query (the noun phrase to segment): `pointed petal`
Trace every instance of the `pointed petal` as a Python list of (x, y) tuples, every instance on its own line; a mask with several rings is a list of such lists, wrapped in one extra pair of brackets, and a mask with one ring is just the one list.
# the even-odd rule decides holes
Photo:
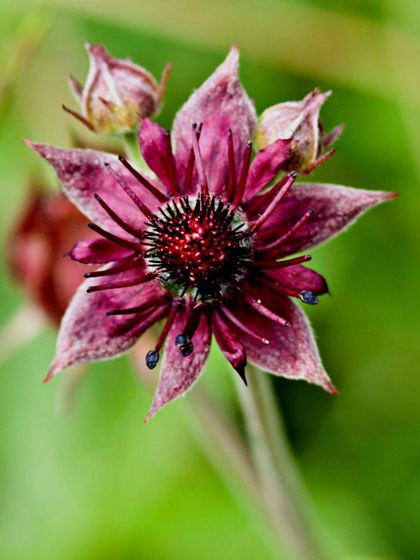
[(248, 361), (265, 371), (281, 376), (293, 379), (302, 379), (320, 386), (332, 393), (336, 392), (322, 365), (316, 344), (307, 317), (297, 304), (287, 297), (280, 294), (269, 288), (255, 284), (250, 290), (253, 297), (261, 299), (262, 304), (278, 315), (290, 321), (292, 326), (288, 328), (281, 326), (261, 315), (239, 298), (230, 305), (231, 311), (248, 327), (256, 333), (269, 341), (270, 345), (263, 345), (259, 342), (245, 333), (237, 331), (246, 349)]
[[(106, 316), (107, 311), (141, 305), (146, 302), (154, 300), (165, 293), (155, 280), (143, 285), (92, 293), (86, 293), (87, 287), (104, 283), (104, 278), (86, 280), (79, 288), (63, 318), (58, 337), (56, 355), (47, 377), (49, 379), (61, 370), (77, 363), (108, 359), (118, 356), (131, 348), (144, 331), (167, 312), (168, 306), (167, 302), (142, 314)], [(113, 281), (120, 281), (133, 279), (144, 273), (144, 269), (139, 268), (113, 275)]]
[(313, 215), (293, 237), (283, 245), (269, 254), (273, 258), (277, 258), (312, 248), (330, 239), (345, 229), (367, 210), (378, 204), (393, 198), (397, 194), (378, 191), (371, 191), (328, 184), (296, 184), (290, 191), (261, 229), (260, 233), (263, 244), (272, 242), (282, 235), (308, 211), (313, 210)]
[(165, 346), (158, 387), (152, 403), (150, 411), (146, 419), (147, 422), (155, 413), (169, 402), (182, 395), (197, 381), (205, 366), (209, 355), (211, 340), (211, 332), (208, 321), (207, 316), (203, 313), (200, 319), (199, 325), (193, 337), (194, 350), (189, 356), (185, 357), (181, 355), (180, 350), (175, 344), (175, 339), (183, 330), (185, 323), (185, 313), (180, 311), (177, 316), (168, 336)]
[(317, 295), (321, 295), (328, 292), (328, 287), (324, 277), (311, 269), (301, 265), (296, 265), (281, 269), (270, 269), (264, 270), (264, 274), (272, 279), (283, 287), (299, 292), (304, 291), (309, 291)]
[(147, 164), (165, 186), (169, 190), (170, 184), (168, 174), (169, 171), (166, 151), (165, 130), (157, 124), (143, 117), (139, 133), (139, 142), (142, 155)]
[(255, 157), (250, 168), (248, 176), (243, 201), (248, 202), (272, 181), (276, 176), (280, 170), (283, 164), (289, 158), (291, 140), (284, 140), (280, 139), (258, 152)]
[(73, 260), (87, 264), (100, 264), (107, 263), (128, 257), (134, 254), (133, 251), (123, 248), (116, 244), (106, 239), (99, 238), (95, 239), (83, 240), (76, 242), (74, 246), (68, 254)]
[(97, 151), (81, 149), (61, 149), (48, 145), (26, 141), (27, 145), (37, 152), (53, 166), (68, 198), (93, 222), (110, 232), (120, 236), (123, 231), (105, 211), (95, 199), (94, 194), (98, 194), (123, 220), (133, 227), (141, 230), (146, 219), (106, 169), (104, 164), (109, 163), (114, 170), (119, 173), (135, 192), (139, 193), (141, 199), (152, 212), (157, 209), (157, 201), (133, 176), (120, 162), (116, 156)]
[(221, 349), (226, 358), (232, 366), (235, 369), (246, 384), (245, 368), (247, 361), (246, 350), (239, 338), (235, 335), (216, 310), (211, 313), (211, 322), (212, 330), (219, 348)]
[(247, 141), (252, 139), (256, 125), (256, 116), (254, 107), (240, 83), (238, 74), (239, 66), (239, 54), (237, 48), (233, 47), (225, 60), (198, 90), (194, 92), (176, 116), (173, 127), (173, 137), (179, 176), (183, 181), (192, 143), (192, 135), (191, 128), (194, 123), (204, 123), (200, 139), (200, 147), (211, 192), (218, 194), (223, 194), (226, 184), (228, 173), (228, 151), (227, 146), (228, 130), (232, 129), (237, 170), (239, 174)]

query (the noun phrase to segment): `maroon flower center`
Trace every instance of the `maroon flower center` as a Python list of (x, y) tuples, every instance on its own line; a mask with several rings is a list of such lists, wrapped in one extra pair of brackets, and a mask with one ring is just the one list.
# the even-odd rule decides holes
[(165, 288), (175, 295), (182, 296), (188, 294), (196, 301), (208, 303), (223, 296), (231, 286), (235, 285), (245, 276), (248, 265), (252, 260), (250, 233), (246, 231), (247, 224), (231, 206), (213, 197), (201, 195), (195, 199), (183, 197), (160, 209), (160, 215), (153, 214), (147, 225), (149, 229), (143, 234), (149, 248), (145, 254), (149, 267), (154, 271)]

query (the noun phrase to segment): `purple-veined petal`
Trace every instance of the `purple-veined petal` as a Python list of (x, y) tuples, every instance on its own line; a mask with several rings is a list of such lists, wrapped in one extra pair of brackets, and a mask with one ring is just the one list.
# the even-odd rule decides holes
[(269, 345), (263, 345), (252, 337), (238, 330), (237, 334), (246, 349), (248, 361), (264, 371), (292, 379), (302, 379), (320, 386), (332, 393), (336, 392), (322, 365), (317, 347), (307, 317), (297, 304), (289, 298), (267, 287), (255, 283), (250, 289), (251, 296), (261, 300), (264, 306), (291, 323), (291, 327), (285, 327), (267, 319), (252, 308), (240, 297), (230, 303), (229, 307), (239, 320), (256, 333), (269, 341)]
[(228, 173), (228, 129), (232, 130), (237, 171), (238, 177), (240, 170), (247, 141), (252, 139), (256, 126), (256, 116), (254, 106), (241, 85), (238, 74), (239, 66), (239, 54), (237, 48), (233, 47), (225, 60), (198, 90), (194, 92), (186, 103), (176, 115), (173, 127), (173, 136), (178, 174), (182, 181), (184, 177), (192, 144), (192, 125), (203, 123), (200, 139), (200, 148), (204, 163), (210, 190), (216, 194), (223, 194), (226, 185)]
[(323, 276), (311, 269), (301, 265), (295, 265), (285, 268), (264, 270), (264, 274), (285, 288), (299, 292), (304, 291), (309, 291), (317, 295), (328, 293), (328, 286)]
[[(47, 380), (60, 371), (77, 363), (108, 359), (116, 357), (130, 349), (141, 335), (155, 322), (165, 315), (169, 305), (166, 300), (160, 305), (140, 314), (107, 316), (108, 311), (141, 305), (164, 296), (165, 292), (155, 280), (141, 285), (92, 293), (86, 293), (87, 288), (109, 281), (105, 278), (87, 279), (79, 288), (71, 302), (62, 320), (58, 337), (56, 355), (49, 371)], [(138, 277), (145, 271), (140, 267), (111, 276), (113, 281), (131, 280)]]
[(104, 164), (108, 163), (127, 183), (139, 196), (146, 206), (153, 212), (157, 207), (157, 201), (133, 176), (120, 162), (116, 156), (97, 151), (82, 149), (60, 149), (46, 144), (42, 144), (25, 141), (29, 146), (37, 152), (53, 166), (68, 198), (93, 222), (110, 232), (122, 237), (131, 238), (105, 211), (95, 199), (94, 194), (98, 194), (124, 221), (134, 228), (141, 229), (146, 219), (108, 171)]
[(142, 155), (147, 164), (165, 186), (169, 190), (170, 184), (168, 174), (169, 170), (167, 154), (166, 150), (165, 131), (162, 127), (146, 118), (143, 118), (139, 133), (139, 142)]
[(243, 200), (244, 203), (248, 202), (274, 179), (280, 170), (282, 165), (289, 158), (291, 140), (284, 140), (280, 139), (258, 152), (253, 161), (250, 168), (246, 184)]
[(146, 419), (147, 422), (155, 413), (169, 402), (182, 395), (197, 381), (205, 366), (209, 355), (211, 340), (211, 331), (206, 314), (202, 314), (198, 327), (192, 339), (194, 350), (188, 357), (182, 357), (180, 350), (175, 344), (176, 337), (183, 332), (185, 321), (185, 312), (180, 310), (173, 324), (166, 341), (164, 351), (158, 387), (154, 397), (150, 411)]
[(106, 239), (99, 238), (97, 239), (82, 240), (77, 242), (68, 254), (73, 260), (87, 264), (102, 264), (107, 263), (128, 257), (134, 253)]
[[(327, 184), (295, 184), (275, 211), (265, 223), (259, 233), (260, 240), (259, 244), (263, 246), (274, 241), (286, 232), (309, 210), (313, 210), (313, 215), (295, 235), (278, 248), (270, 252), (270, 258), (278, 258), (312, 248), (330, 239), (345, 229), (367, 210), (378, 204), (395, 197), (396, 193), (366, 190)], [(265, 208), (261, 208), (258, 212), (262, 212)]]

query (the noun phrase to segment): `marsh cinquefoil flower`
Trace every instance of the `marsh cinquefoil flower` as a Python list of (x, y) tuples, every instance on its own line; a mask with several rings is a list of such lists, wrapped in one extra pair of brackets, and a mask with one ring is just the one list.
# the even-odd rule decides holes
[(141, 117), (150, 117), (156, 115), (160, 110), (169, 73), (172, 65), (168, 64), (163, 72), (160, 85), (148, 71), (128, 60), (123, 60), (115, 58), (100, 44), (91, 45), (87, 43), (86, 48), (88, 52), (90, 61), (90, 68), (88, 77), (84, 86), (71, 76), (70, 84), (76, 99), (80, 104), (82, 115), (64, 106), (65, 110), (74, 116), (94, 132), (103, 133), (124, 133), (138, 128)]
[(123, 158), (87, 150), (62, 150), (47, 145), (29, 144), (53, 165), (68, 197), (94, 222), (91, 227), (100, 237), (77, 243), (71, 251), (72, 258), (84, 263), (104, 264), (103, 268), (85, 275), (88, 279), (78, 290), (62, 321), (56, 355), (47, 378), (76, 363), (110, 358), (126, 352), (154, 322), (167, 318), (155, 348), (146, 355), (148, 367), (155, 367), (165, 344), (158, 387), (149, 416), (191, 387), (202, 371), (208, 358), (212, 334), (227, 359), (244, 379), (246, 360), (271, 373), (318, 384), (331, 392), (335, 390), (323, 368), (308, 321), (294, 298), (313, 305), (328, 288), (323, 277), (302, 264), (310, 260), (308, 255), (292, 257), (331, 238), (371, 207), (390, 198), (392, 194), (321, 184), (294, 184), (296, 174), (290, 173), (275, 183), (279, 170), (288, 158), (291, 139), (276, 141), (257, 153), (251, 163), (251, 140), (256, 130), (256, 113), (238, 78), (238, 52), (234, 47), (226, 60), (191, 97), (176, 115), (172, 136), (156, 124), (144, 118), (139, 135), (142, 156), (159, 181), (140, 173)]

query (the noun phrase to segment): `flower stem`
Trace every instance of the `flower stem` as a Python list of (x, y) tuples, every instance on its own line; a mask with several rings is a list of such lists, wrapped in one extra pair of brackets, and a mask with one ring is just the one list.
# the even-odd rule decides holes
[(248, 387), (237, 384), (257, 473), (260, 487), (271, 522), (281, 538), (288, 559), (299, 560), (319, 560), (326, 557), (319, 549), (315, 536), (316, 524), (288, 443), (273, 390), (272, 380), (269, 375), (249, 367), (247, 371)]
[(147, 167), (143, 158), (140, 151), (138, 139), (138, 132), (129, 132), (124, 135), (124, 142), (128, 158), (130, 162), (141, 170), (147, 171)]

